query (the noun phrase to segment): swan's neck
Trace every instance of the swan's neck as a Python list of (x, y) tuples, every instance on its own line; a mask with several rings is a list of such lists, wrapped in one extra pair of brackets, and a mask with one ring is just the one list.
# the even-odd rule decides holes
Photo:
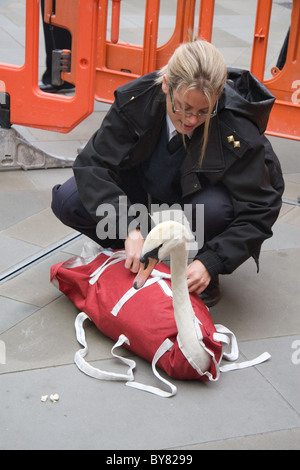
[(187, 266), (188, 254), (186, 250), (184, 245), (182, 246), (177, 246), (176, 249), (171, 252), (170, 257), (171, 277), (173, 296), (174, 311), (176, 322), (185, 322), (189, 317), (189, 320), (193, 320), (194, 316), (194, 312), (192, 307), (188, 290), (187, 281)]
[(187, 283), (187, 267), (188, 253), (183, 242), (183, 244), (170, 252), (170, 257), (171, 277), (173, 297), (174, 314), (178, 332), (178, 336), (183, 349), (183, 352), (188, 359), (192, 359), (195, 366), (203, 372), (207, 371), (210, 368), (211, 358), (200, 343), (195, 330), (195, 316), (190, 299)]

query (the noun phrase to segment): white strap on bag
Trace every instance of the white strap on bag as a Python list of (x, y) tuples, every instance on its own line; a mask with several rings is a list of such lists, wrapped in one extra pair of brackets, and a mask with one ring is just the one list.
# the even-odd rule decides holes
[(161, 345), (156, 352), (152, 361), (152, 368), (153, 372), (156, 377), (170, 388), (171, 392), (166, 392), (156, 387), (151, 386), (142, 384), (134, 381), (125, 383), (126, 385), (131, 387), (157, 395), (164, 398), (168, 398), (174, 396), (177, 392), (177, 387), (175, 386), (169, 381), (163, 378), (158, 372), (156, 368), (156, 365), (159, 359), (168, 351), (172, 349), (173, 343), (170, 339), (166, 339)]
[[(158, 282), (165, 294), (172, 297), (172, 291), (167, 284), (163, 279), (170, 279), (171, 275), (160, 271), (156, 269), (154, 269), (151, 274), (151, 277), (149, 278), (141, 289), (137, 290), (133, 287), (127, 291), (117, 303), (114, 307), (111, 312), (112, 315), (117, 316), (119, 312), (126, 302), (129, 300), (142, 289), (146, 287), (150, 286), (154, 283)], [(106, 268), (125, 259), (126, 257), (125, 250), (122, 250), (114, 252), (104, 251), (102, 252), (107, 255), (108, 259), (91, 274), (90, 277), (89, 284), (94, 285), (97, 281)]]
[[(111, 252), (107, 250), (105, 252), (103, 249), (102, 253), (108, 256), (108, 259), (91, 274), (89, 284), (94, 285), (97, 281), (106, 268), (112, 265), (121, 261), (125, 260), (126, 258), (125, 250), (115, 251), (117, 252)], [(155, 278), (155, 283), (161, 279), (171, 279), (171, 275), (160, 271), (154, 268), (151, 274), (151, 278)], [(163, 289), (167, 295), (172, 296), (172, 292), (167, 285)], [(150, 284), (146, 282), (146, 285), (150, 285)]]
[(222, 359), (233, 362), (230, 364), (222, 365), (218, 368), (221, 372), (225, 372), (242, 369), (254, 366), (266, 361), (270, 359), (271, 355), (267, 352), (265, 352), (259, 356), (251, 360), (238, 363), (233, 361), (238, 360), (239, 354), (238, 344), (235, 336), (229, 329), (222, 325), (216, 324), (215, 327), (217, 332), (213, 334), (214, 340), (221, 342), (223, 346), (223, 350)]
[(113, 252), (110, 253), (109, 251), (103, 252), (105, 254), (109, 256), (107, 260), (98, 268), (91, 274), (89, 284), (93, 285), (96, 283), (100, 276), (107, 267), (121, 261), (126, 259), (125, 250), (122, 250)]
[(257, 365), (270, 359), (272, 357), (271, 356), (268, 352), (264, 352), (264, 353), (257, 357), (251, 360), (242, 362), (240, 363), (234, 363), (226, 365), (222, 365), (220, 368), (221, 373), (222, 372), (226, 372), (241, 369), (243, 369)]
[(219, 324), (215, 324), (216, 332), (213, 336), (214, 340), (222, 343), (222, 357), (229, 361), (233, 362), (237, 360), (239, 356), (239, 350), (237, 341), (235, 336), (228, 328), (224, 326)]
[(125, 304), (126, 302), (132, 298), (132, 297), (143, 289), (157, 282), (162, 288), (163, 290), (166, 294), (167, 295), (172, 297), (172, 292), (165, 281), (164, 282), (160, 275), (159, 277), (153, 277), (149, 278), (143, 286), (138, 290), (133, 287), (128, 290), (115, 305), (111, 311), (111, 315), (117, 316), (121, 309)]
[(120, 336), (118, 341), (113, 347), (111, 351), (112, 355), (123, 363), (129, 366), (127, 374), (123, 374), (111, 372), (107, 372), (94, 367), (87, 363), (84, 358), (88, 353), (88, 347), (86, 341), (85, 334), (83, 326), (84, 321), (89, 318), (85, 313), (81, 312), (76, 318), (75, 323), (75, 327), (77, 340), (84, 348), (78, 351), (77, 351), (74, 358), (74, 362), (81, 371), (87, 375), (97, 379), (104, 380), (110, 380), (129, 381), (134, 380), (133, 371), (136, 365), (135, 361), (119, 356), (114, 353), (114, 349), (123, 345), (126, 341), (129, 345), (129, 341), (127, 337), (123, 335)]
[(170, 388), (170, 393), (155, 387), (139, 383), (134, 381), (133, 369), (136, 367), (135, 361), (115, 354), (114, 350), (125, 343), (130, 344), (128, 339), (125, 335), (121, 335), (111, 350), (112, 355), (123, 363), (129, 366), (127, 374), (114, 373), (101, 370), (90, 365), (84, 358), (88, 352), (88, 347), (86, 341), (83, 325), (84, 321), (89, 318), (84, 312), (80, 312), (76, 318), (75, 322), (76, 338), (83, 348), (75, 353), (74, 361), (80, 371), (91, 377), (102, 380), (126, 381), (126, 385), (130, 386), (134, 388), (152, 393), (161, 397), (168, 398), (176, 394), (178, 389), (169, 381), (163, 378), (158, 372), (156, 368), (156, 364), (163, 354), (172, 348), (173, 344), (169, 339), (166, 339), (158, 349), (152, 361), (152, 369), (155, 376), (166, 385)]

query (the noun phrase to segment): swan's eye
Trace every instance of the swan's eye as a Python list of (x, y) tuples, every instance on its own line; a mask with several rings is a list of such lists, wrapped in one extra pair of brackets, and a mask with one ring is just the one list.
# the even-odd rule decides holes
[(149, 263), (149, 258), (151, 258), (157, 260), (157, 262), (159, 261), (159, 257), (158, 254), (159, 250), (162, 246), (162, 244), (152, 250), (144, 254), (140, 259), (141, 263), (145, 264), (144, 265), (144, 269), (146, 269), (148, 267)]

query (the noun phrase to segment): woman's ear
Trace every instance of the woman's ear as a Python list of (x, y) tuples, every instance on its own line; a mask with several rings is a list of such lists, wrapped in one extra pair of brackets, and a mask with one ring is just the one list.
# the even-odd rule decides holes
[(163, 78), (162, 86), (162, 90), (166, 95), (168, 92), (168, 88), (166, 75), (164, 75)]

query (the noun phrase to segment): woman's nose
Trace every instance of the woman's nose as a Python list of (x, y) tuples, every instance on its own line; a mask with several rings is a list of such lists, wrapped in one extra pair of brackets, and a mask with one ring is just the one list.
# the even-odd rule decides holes
[(186, 121), (190, 124), (188, 125), (194, 125), (198, 124), (201, 119), (202, 121), (202, 118), (200, 118), (196, 115), (193, 114), (193, 115), (186, 117)]

